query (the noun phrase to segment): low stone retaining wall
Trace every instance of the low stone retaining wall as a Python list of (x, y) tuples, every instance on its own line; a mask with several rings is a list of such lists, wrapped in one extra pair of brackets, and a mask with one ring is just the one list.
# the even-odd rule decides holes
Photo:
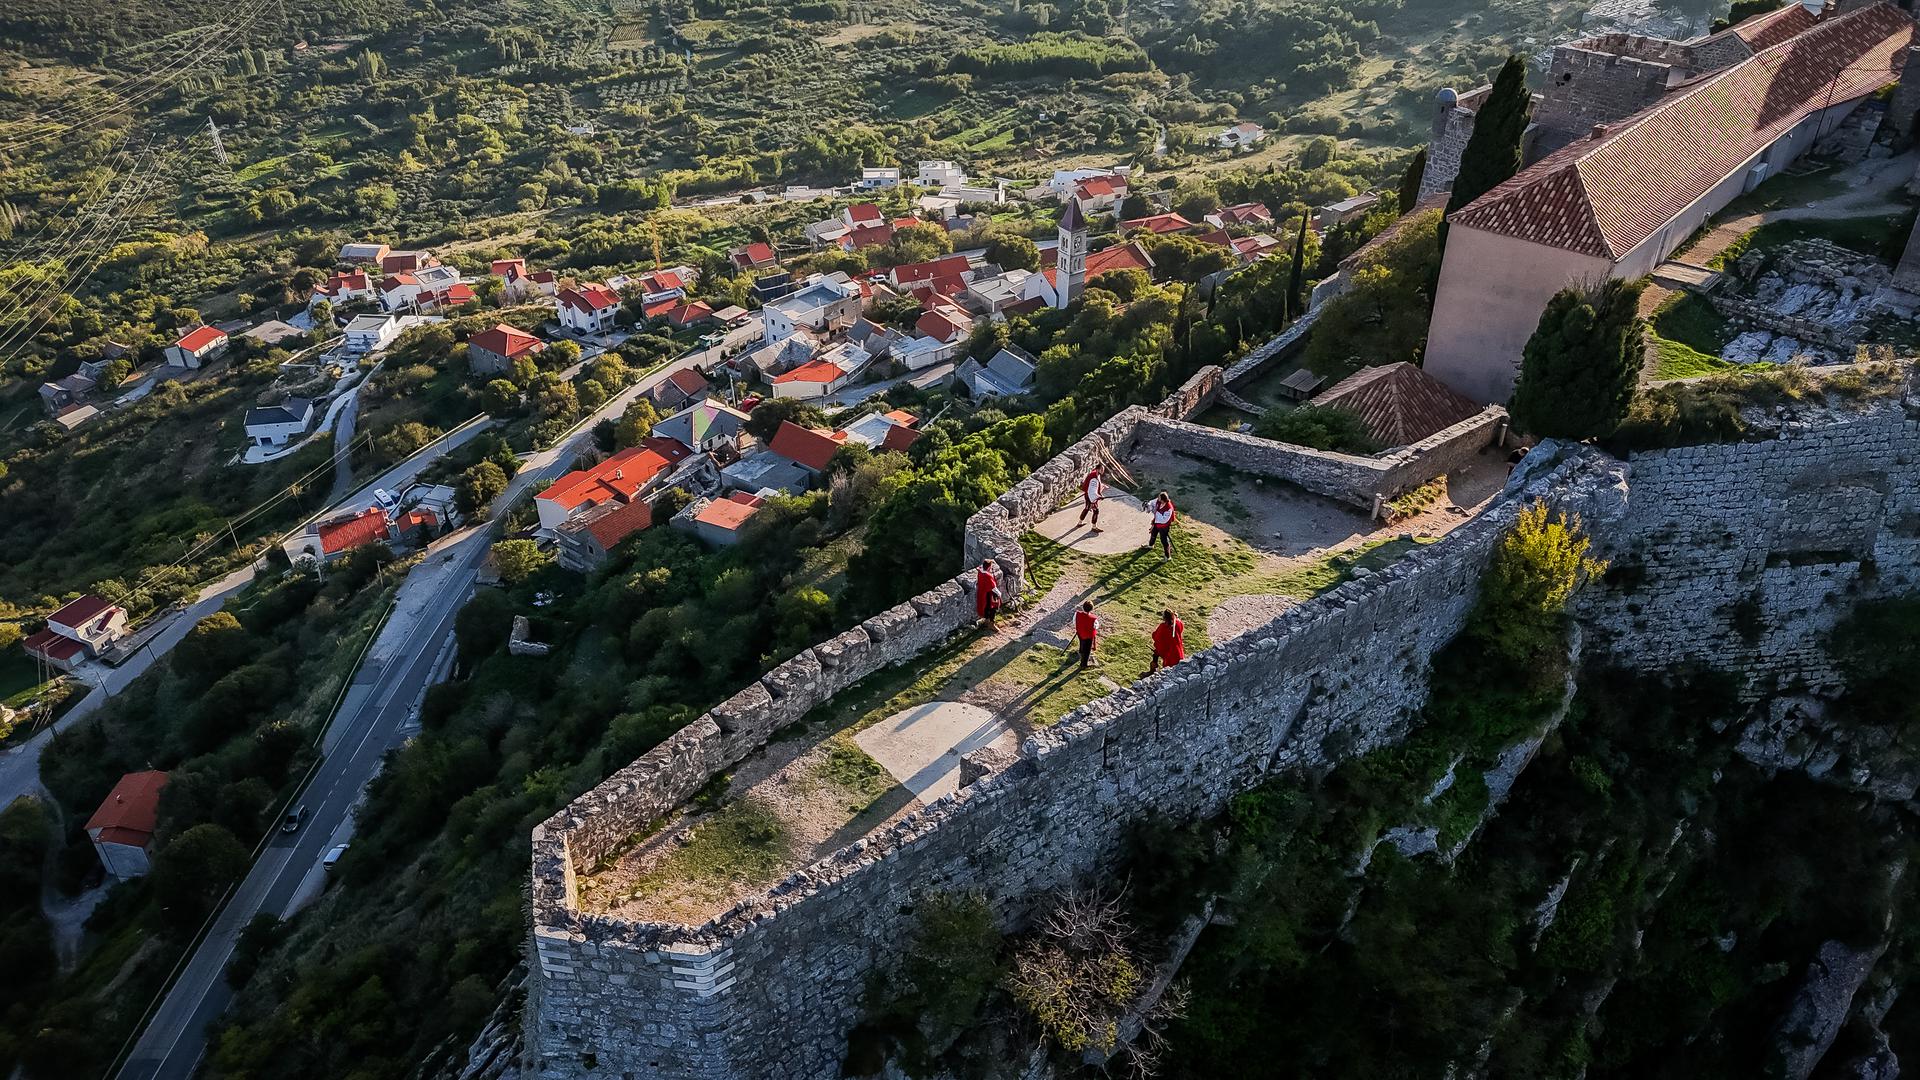
[[(1236, 388), (1264, 373), (1277, 364), (1291, 357), (1304, 343), (1311, 329), (1317, 322), (1324, 308), (1317, 304), (1280, 334), (1257, 347), (1240, 360), (1227, 367), (1224, 377), (1224, 385)], [(1343, 287), (1330, 295), (1338, 295)]]
[(1465, 465), (1504, 433), (1508, 416), (1503, 408), (1490, 406), (1482, 412), (1414, 444), (1376, 455), (1364, 456), (1317, 450), (1156, 416), (1140, 417), (1133, 433), (1135, 442), (1217, 462), (1244, 472), (1281, 479), (1312, 492), (1376, 513), (1378, 504)]

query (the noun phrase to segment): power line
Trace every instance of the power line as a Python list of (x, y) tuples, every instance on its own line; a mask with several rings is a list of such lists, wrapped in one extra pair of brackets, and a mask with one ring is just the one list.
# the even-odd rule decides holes
[[(84, 195), (84, 206), (76, 214), (60, 238), (55, 240), (50, 246), (63, 246), (64, 238), (76, 230), (80, 221), (97, 209), (93, 204), (99, 202), (114, 179), (118, 177), (123, 166), (109, 165), (105, 174), (95, 180)], [(64, 206), (58, 210), (43, 216), (40, 227), (32, 237), (16, 240), (11, 249), (4, 257), (0, 257), (0, 262), (18, 262), (27, 259), (30, 248), (37, 244), (59, 214), (68, 207)], [(110, 157), (125, 157), (127, 145), (132, 141), (133, 131), (129, 129)], [(83, 192), (76, 192), (66, 200), (68, 205), (83, 197)]]

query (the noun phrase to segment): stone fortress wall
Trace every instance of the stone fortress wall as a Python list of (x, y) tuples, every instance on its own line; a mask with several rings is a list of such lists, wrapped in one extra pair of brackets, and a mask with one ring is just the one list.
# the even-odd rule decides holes
[[(1145, 816), (1203, 817), (1266, 777), (1295, 768), (1321, 768), (1401, 738), (1425, 700), (1428, 658), (1462, 626), (1490, 551), (1520, 508), (1540, 499), (1578, 515), (1617, 568), (1581, 614), (1623, 660), (1650, 669), (1725, 666), (1759, 681), (1807, 661), (1851, 594), (1913, 585), (1920, 538), (1920, 432), (1910, 400), (1784, 425), (1773, 440), (1637, 454), (1630, 465), (1588, 448), (1545, 444), (1517, 469), (1502, 496), (1476, 519), (1390, 567), (1293, 608), (1268, 625), (1077, 710), (1006, 757), (982, 750), (964, 760), (960, 790), (839, 851), (700, 927), (638, 924), (581, 912), (574, 901), (574, 866), (594, 864), (766, 737), (866, 673), (928, 647), (972, 620), (965, 581), (952, 581), (782, 665), (534, 831), (534, 958), (524, 1034), (528, 1074), (541, 1077), (800, 1078), (837, 1075), (848, 1031), (860, 1021), (870, 980), (913, 928), (916, 899), (936, 890), (980, 890), (1014, 926), (1049, 894), (1115, 864), (1131, 823)], [(978, 513), (968, 527), (967, 558), (995, 557), (1015, 584), (1025, 579), (1019, 535), (1073, 490), (1095, 450), (1186, 430), (1165, 421), (1197, 412), (1218, 390), (1223, 375), (1210, 368), (1157, 408), (1126, 410)]]

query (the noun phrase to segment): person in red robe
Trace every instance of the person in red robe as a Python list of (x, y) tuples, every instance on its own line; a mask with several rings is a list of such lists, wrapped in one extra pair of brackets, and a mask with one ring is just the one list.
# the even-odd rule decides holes
[(981, 564), (976, 575), (976, 608), (977, 616), (985, 621), (990, 631), (997, 631), (997, 615), (1002, 603), (1002, 595), (999, 582), (991, 559), (985, 559)]
[(1170, 667), (1184, 659), (1184, 624), (1169, 607), (1163, 610), (1161, 622), (1152, 633), (1153, 655), (1149, 675), (1163, 666)]

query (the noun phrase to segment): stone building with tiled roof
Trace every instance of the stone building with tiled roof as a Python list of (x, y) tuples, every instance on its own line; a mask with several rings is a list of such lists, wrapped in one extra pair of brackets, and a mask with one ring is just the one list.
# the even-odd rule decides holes
[(1453, 214), (1425, 357), (1425, 370), (1476, 401), (1503, 402), (1510, 395), (1524, 346), (1552, 294), (1571, 284), (1645, 276), (1725, 204), (1798, 158), (1875, 92), (1897, 80), (1914, 35), (1913, 17), (1887, 3), (1877, 3), (1823, 19), (1729, 67), (1673, 85), (1653, 104), (1615, 123), (1599, 125)]
[(1369, 438), (1383, 448), (1407, 446), (1482, 412), (1482, 406), (1446, 386), (1413, 364), (1402, 362), (1362, 368), (1312, 399), (1312, 406), (1334, 408), (1354, 414), (1366, 428)]

